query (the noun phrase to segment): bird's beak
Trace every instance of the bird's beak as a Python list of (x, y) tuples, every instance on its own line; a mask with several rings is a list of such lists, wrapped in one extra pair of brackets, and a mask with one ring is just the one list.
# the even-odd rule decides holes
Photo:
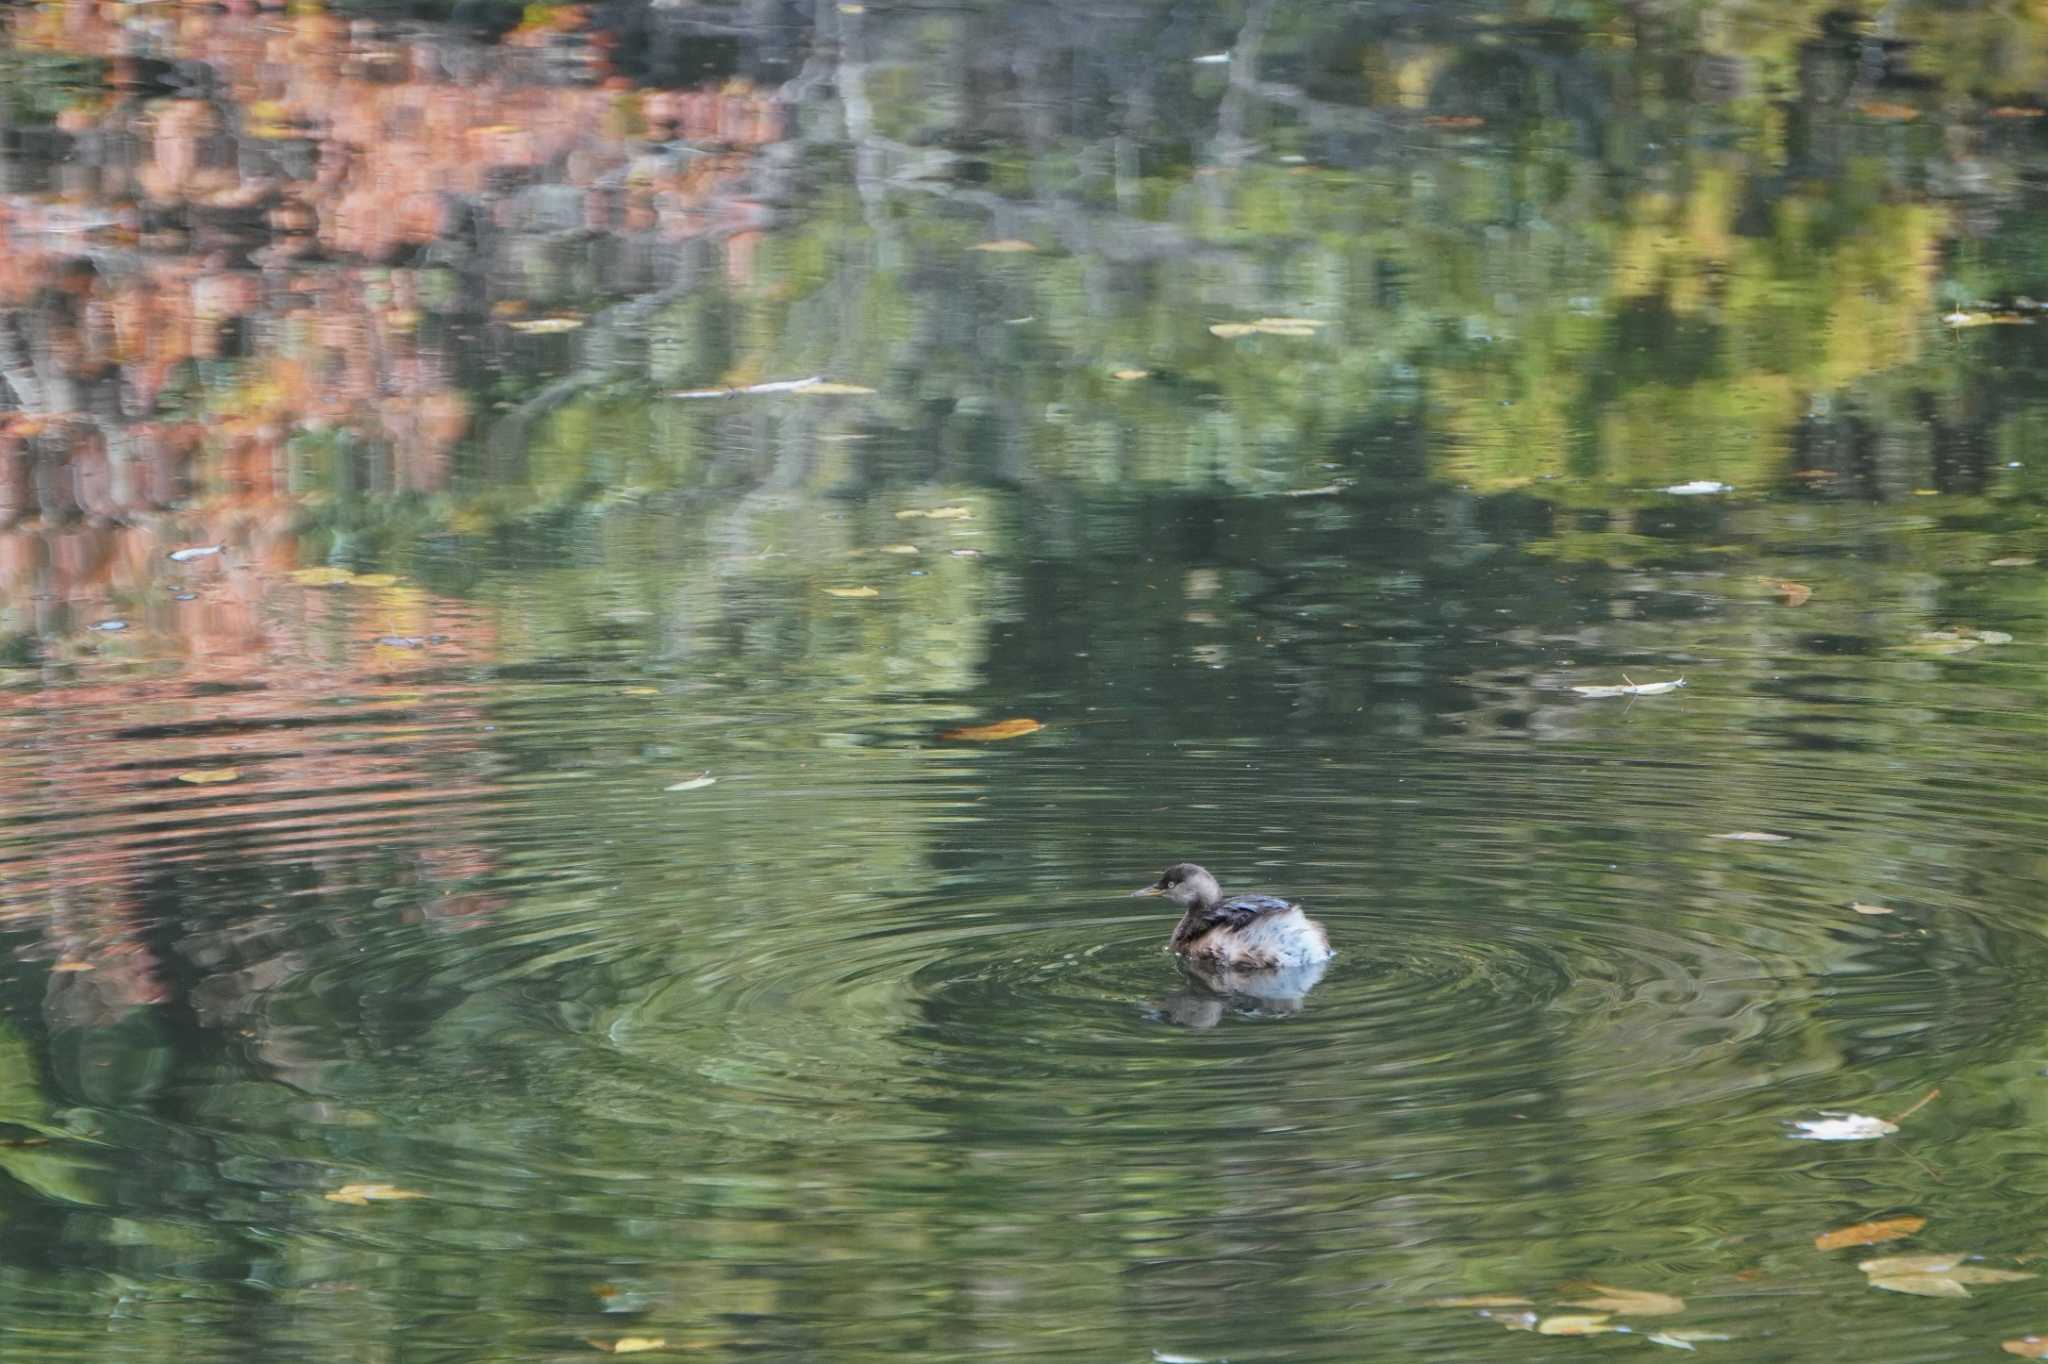
[(1147, 886), (1132, 892), (1130, 898), (1144, 898), (1160, 896), (1164, 894), (1163, 888), (1155, 884)]

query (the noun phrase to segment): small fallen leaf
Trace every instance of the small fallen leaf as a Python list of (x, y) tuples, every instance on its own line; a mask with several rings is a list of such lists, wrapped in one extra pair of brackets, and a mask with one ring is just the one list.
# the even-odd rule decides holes
[(920, 519), (935, 520), (962, 520), (971, 519), (973, 514), (970, 508), (960, 505), (949, 505), (931, 509), (907, 509), (896, 512), (895, 517), (900, 520)]
[(1600, 1296), (1582, 1300), (1567, 1301), (1563, 1305), (1619, 1315), (1670, 1315), (1686, 1310), (1683, 1298), (1659, 1292), (1621, 1288), (1598, 1283), (1588, 1283), (1586, 1287)]
[(587, 1336), (586, 1341), (598, 1350), (613, 1354), (626, 1354), (646, 1352), (665, 1348), (667, 1343), (664, 1337), (626, 1336), (607, 1341)]
[(2030, 1335), (2001, 1342), (2000, 1348), (2005, 1352), (2022, 1357), (2039, 1359), (2048, 1358), (2048, 1337)]
[(1543, 1318), (1536, 1327), (1537, 1333), (1545, 1335), (1562, 1335), (1577, 1336), (1622, 1331), (1622, 1327), (1610, 1324), (1607, 1315), (1580, 1315), (1562, 1314)]
[(716, 779), (707, 772), (701, 774), (696, 777), (672, 784), (664, 788), (664, 792), (679, 792), (700, 789), (715, 784)]
[(527, 335), (542, 335), (566, 333), (582, 328), (585, 324), (583, 319), (559, 316), (510, 322), (509, 326), (514, 332)]
[(916, 544), (901, 543), (880, 546), (878, 551), (885, 554), (909, 556), (921, 554), (920, 548)]
[(181, 782), (197, 785), (221, 784), (238, 780), (241, 774), (237, 767), (223, 767), (186, 770), (178, 774), (176, 779)]
[(1947, 1273), (1963, 1263), (1966, 1257), (1960, 1254), (1924, 1254), (1880, 1257), (1858, 1262), (1857, 1268), (1868, 1275), (1887, 1275), (1933, 1273)]
[(1690, 1351), (1695, 1349), (1695, 1342), (1708, 1342), (1727, 1341), (1733, 1338), (1726, 1334), (1693, 1330), (1671, 1330), (1649, 1334), (1645, 1338), (1653, 1343)]
[(2033, 556), (2007, 556), (1991, 560), (1988, 566), (2003, 568), (2030, 567), (2036, 565), (2037, 561)]
[(853, 587), (830, 587), (823, 589), (826, 594), (843, 599), (872, 599), (881, 596), (877, 588), (864, 585)]
[(1533, 1299), (1509, 1295), (1472, 1295), (1468, 1296), (1432, 1299), (1424, 1302), (1422, 1306), (1432, 1308), (1471, 1308), (1533, 1306)]
[(1813, 589), (1809, 586), (1794, 581), (1773, 579), (1766, 577), (1760, 580), (1782, 597), (1787, 606), (1796, 607), (1804, 604), (1813, 596)]
[(346, 1185), (324, 1195), (325, 1200), (352, 1206), (366, 1206), (374, 1202), (389, 1202), (413, 1200), (427, 1198), (426, 1194), (383, 1183), (359, 1183)]
[(1247, 323), (1218, 323), (1209, 325), (1208, 329), (1211, 334), (1223, 339), (1236, 339), (1256, 334), (1259, 330), (1255, 325)]
[(1828, 1251), (1848, 1247), (1869, 1245), (1911, 1236), (1925, 1227), (1927, 1218), (1916, 1216), (1905, 1216), (1865, 1222), (1837, 1229), (1817, 1236), (1814, 1243), (1817, 1250)]
[(1779, 843), (1791, 841), (1788, 836), (1762, 831), (1736, 831), (1713, 836), (1718, 840), (1725, 841), (1772, 843)]
[(995, 254), (1015, 254), (1036, 252), (1038, 248), (1031, 242), (1018, 239), (997, 239), (976, 244), (972, 249), (981, 252)]
[(1591, 698), (1606, 698), (1620, 696), (1646, 696), (1667, 694), (1685, 687), (1687, 683), (1684, 677), (1668, 681), (1640, 684), (1629, 683), (1614, 685), (1575, 685), (1570, 689), (1579, 695)]
[(1917, 1296), (1940, 1297), (1970, 1297), (1970, 1292), (1963, 1283), (1947, 1275), (1931, 1273), (1873, 1277), (1868, 1281), (1871, 1288)]
[(1129, 368), (1111, 371), (1111, 377), (1119, 381), (1132, 382), (1150, 377), (1152, 371), (1141, 369)]
[(1800, 1130), (1787, 1134), (1794, 1139), (1838, 1141), (1869, 1140), (1887, 1136), (1899, 1130), (1896, 1124), (1877, 1117), (1850, 1113), (1825, 1112), (1820, 1119), (1794, 1121), (1792, 1125)]
[(169, 553), (167, 557), (174, 562), (184, 563), (221, 554), (225, 548), (223, 544), (182, 548)]
[(662, 689), (658, 687), (642, 685), (638, 686), (627, 686), (620, 689), (620, 695), (641, 697), (648, 696), (657, 696), (662, 694)]
[(1852, 902), (1850, 908), (1859, 914), (1875, 916), (1893, 914), (1895, 911), (1887, 907), (1858, 902)]
[(1868, 117), (1885, 121), (1906, 122), (1918, 119), (1921, 111), (1912, 106), (1886, 101), (1866, 100), (1856, 106), (1857, 111)]
[(1039, 731), (1045, 727), (1041, 721), (1020, 717), (984, 725), (963, 727), (943, 732), (940, 737), (949, 740), (980, 741), (995, 741), (1018, 737)]

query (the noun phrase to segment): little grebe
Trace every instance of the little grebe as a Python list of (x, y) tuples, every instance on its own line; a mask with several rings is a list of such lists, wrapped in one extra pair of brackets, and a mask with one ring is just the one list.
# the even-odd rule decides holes
[(1198, 962), (1214, 963), (1246, 970), (1270, 970), (1323, 962), (1333, 955), (1323, 926), (1305, 915), (1299, 905), (1277, 897), (1255, 894), (1235, 895), (1225, 898), (1216, 879), (1205, 868), (1189, 862), (1166, 867), (1157, 882), (1132, 893), (1136, 897), (1164, 896), (1185, 909), (1169, 943), (1172, 950)]

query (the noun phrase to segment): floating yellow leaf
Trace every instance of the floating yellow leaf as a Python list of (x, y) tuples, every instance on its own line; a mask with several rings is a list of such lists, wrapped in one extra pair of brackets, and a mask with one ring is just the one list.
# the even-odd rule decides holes
[(919, 547), (913, 544), (903, 543), (879, 546), (879, 552), (886, 554), (908, 556), (920, 555), (921, 551)]
[(289, 575), (293, 582), (306, 586), (336, 586), (353, 582), (356, 576), (350, 569), (334, 566), (318, 566), (295, 570)]
[(862, 585), (854, 587), (830, 587), (823, 589), (828, 595), (845, 599), (871, 599), (880, 597), (879, 590), (871, 586)]
[(646, 1352), (665, 1348), (667, 1343), (664, 1337), (625, 1336), (608, 1341), (597, 1338), (586, 1338), (587, 1342), (599, 1350), (613, 1354), (626, 1354)]
[(2002, 568), (2023, 567), (2030, 567), (2035, 565), (2037, 561), (2033, 556), (2006, 556), (1989, 561), (1989, 566)]
[(958, 505), (949, 505), (931, 509), (905, 509), (895, 513), (896, 519), (961, 520), (970, 519), (973, 514), (969, 507)]
[(1870, 916), (1889, 915), (1895, 912), (1891, 908), (1859, 902), (1852, 902), (1850, 908), (1857, 913)]
[[(1914, 1235), (1926, 1225), (1926, 1218), (1917, 1216), (1904, 1216), (1860, 1223), (1831, 1231), (1815, 1237), (1815, 1249), (1826, 1251), (1855, 1246), (1870, 1245)], [(1864, 906), (1856, 905), (1858, 912), (1873, 912)], [(1879, 913), (1889, 913), (1889, 910), (1875, 910)]]
[(1999, 1347), (2005, 1352), (2022, 1357), (2039, 1359), (2048, 1358), (2048, 1337), (2029, 1335), (2024, 1337), (2003, 1341)]
[(653, 686), (627, 686), (620, 689), (620, 695), (637, 697), (652, 696), (657, 696), (662, 694), (661, 688)]
[(1131, 382), (1140, 380), (1150, 377), (1151, 371), (1143, 369), (1125, 368), (1112, 371), (1111, 377), (1120, 381)]
[(1761, 579), (1771, 590), (1783, 598), (1786, 605), (1794, 607), (1802, 605), (1812, 597), (1814, 591), (1810, 586), (1789, 580), (1780, 580), (1766, 577)]
[(1653, 1291), (1626, 1289), (1598, 1283), (1589, 1283), (1585, 1286), (1600, 1296), (1592, 1298), (1565, 1302), (1566, 1306), (1584, 1308), (1605, 1313), (1642, 1316), (1675, 1314), (1685, 1309), (1685, 1302), (1680, 1297)]
[(874, 394), (876, 390), (870, 387), (857, 384), (825, 380), (819, 380), (807, 383), (792, 391), (811, 396), (861, 396)]
[(177, 781), (197, 785), (204, 785), (228, 783), (238, 780), (241, 774), (239, 769), (234, 767), (192, 769), (177, 774)]
[(508, 326), (515, 332), (527, 335), (542, 335), (566, 333), (582, 328), (585, 324), (583, 319), (558, 316), (510, 322)]
[(1946, 1273), (1961, 1264), (1965, 1257), (1958, 1254), (1921, 1254), (1913, 1255), (1881, 1257), (1859, 1262), (1857, 1268), (1869, 1275), (1882, 1275), (1932, 1273)]
[(1423, 1302), (1423, 1306), (1433, 1308), (1474, 1308), (1528, 1306), (1534, 1305), (1530, 1298), (1507, 1295), (1473, 1295), (1469, 1296), (1434, 1299)]
[(1538, 1334), (1578, 1336), (1621, 1331), (1621, 1327), (1611, 1324), (1607, 1315), (1576, 1315), (1564, 1314), (1543, 1318), (1536, 1327)]
[(1224, 339), (1235, 339), (1256, 334), (1259, 329), (1255, 325), (1247, 323), (1219, 323), (1208, 326), (1209, 333)]
[(393, 1185), (381, 1183), (358, 1183), (345, 1185), (324, 1195), (325, 1200), (352, 1206), (366, 1206), (374, 1202), (389, 1202), (422, 1199), (428, 1197), (424, 1193), (403, 1189)]
[(944, 732), (941, 737), (948, 740), (983, 741), (1007, 740), (1036, 732), (1046, 727), (1039, 720), (1020, 717), (984, 725), (963, 727)]
[(1035, 252), (1039, 249), (1032, 242), (1016, 239), (997, 239), (976, 244), (972, 249), (981, 252), (995, 254), (1014, 254)]

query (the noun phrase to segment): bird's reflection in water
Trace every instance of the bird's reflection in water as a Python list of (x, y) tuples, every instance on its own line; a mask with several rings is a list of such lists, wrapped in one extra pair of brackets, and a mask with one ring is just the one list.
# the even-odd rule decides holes
[(1158, 1016), (1169, 1023), (1198, 1028), (1212, 1027), (1231, 1014), (1272, 1017), (1293, 1015), (1303, 1009), (1308, 993), (1319, 983), (1329, 964), (1327, 959), (1283, 968), (1242, 969), (1206, 960), (1183, 959), (1181, 965), (1189, 987), (1169, 994), (1154, 1005)]

